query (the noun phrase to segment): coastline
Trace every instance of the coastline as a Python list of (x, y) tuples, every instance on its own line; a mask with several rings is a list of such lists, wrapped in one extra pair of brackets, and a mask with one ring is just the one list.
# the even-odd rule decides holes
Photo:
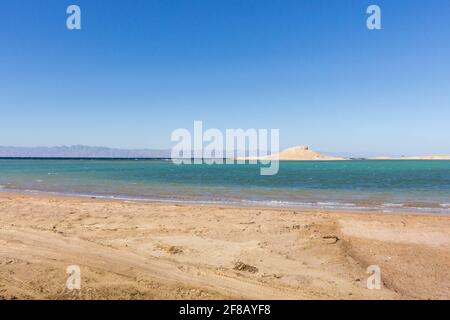
[(259, 174), (259, 166), (241, 165), (231, 166), (223, 165), (211, 166), (205, 165), (179, 166), (166, 162), (116, 161), (21, 160), (8, 161), (4, 160), (1, 168), (0, 191), (39, 193), (58, 195), (80, 196), (137, 201), (147, 201), (188, 204), (232, 205), (251, 207), (257, 207), (331, 210), (336, 211), (408, 212), (450, 214), (450, 205), (448, 195), (450, 188), (450, 161), (412, 161), (407, 163), (399, 161), (327, 161), (281, 162), (280, 171), (276, 176), (262, 179)]
[(33, 195), (39, 196), (83, 198), (138, 202), (161, 204), (198, 205), (234, 207), (238, 208), (283, 209), (317, 211), (325, 210), (327, 211), (361, 213), (361, 212), (375, 214), (405, 214), (428, 215), (450, 215), (450, 203), (438, 204), (432, 207), (428, 206), (420, 207), (421, 202), (418, 202), (417, 206), (406, 206), (399, 204), (393, 204), (389, 203), (381, 205), (366, 205), (362, 203), (359, 205), (353, 203), (341, 202), (315, 203), (280, 201), (247, 200), (243, 199), (234, 201), (228, 200), (198, 200), (177, 198), (165, 199), (161, 198), (139, 197), (127, 195), (84, 193), (57, 192), (38, 190), (24, 190), (8, 188), (4, 186), (0, 185), (0, 193)]
[[(0, 199), (0, 298), (9, 299), (284, 299), (450, 299), (450, 281), (447, 268), (450, 263), (450, 216), (436, 214), (363, 212), (348, 212), (317, 209), (240, 207), (224, 205), (188, 204), (60, 196), (39, 194), (11, 193), (1, 191)], [(81, 269), (82, 289), (76, 292), (65, 289), (66, 269), (70, 265), (79, 265)], [(383, 284), (381, 290), (368, 290), (366, 284), (368, 265), (377, 265), (381, 268)]]

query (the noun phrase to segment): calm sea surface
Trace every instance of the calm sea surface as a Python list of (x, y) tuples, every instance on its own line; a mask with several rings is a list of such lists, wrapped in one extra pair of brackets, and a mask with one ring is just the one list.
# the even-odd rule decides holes
[(285, 207), (302, 207), (388, 211), (404, 210), (414, 211), (450, 213), (450, 161), (352, 161), (320, 162), (316, 161), (298, 162), (281, 162), (279, 173), (274, 176), (260, 176), (259, 165), (186, 165), (178, 166), (169, 161), (149, 160), (44, 160), (0, 159), (0, 189), (77, 195), (200, 203), (211, 203)]

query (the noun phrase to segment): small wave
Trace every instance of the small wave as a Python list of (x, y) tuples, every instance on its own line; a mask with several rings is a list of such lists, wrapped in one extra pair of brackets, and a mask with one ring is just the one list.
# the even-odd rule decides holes
[(31, 190), (27, 188), (17, 188), (13, 185), (6, 183), (6, 185), (0, 185), (1, 191), (18, 191), (35, 194), (48, 194), (74, 196), (102, 198), (109, 199), (135, 201), (165, 202), (170, 203), (201, 204), (259, 207), (286, 208), (323, 209), (334, 210), (384, 212), (388, 213), (393, 212), (420, 212), (441, 213), (450, 214), (450, 203), (420, 202), (393, 203), (389, 202), (371, 205), (367, 204), (362, 205), (361, 201), (352, 202), (352, 200), (347, 199), (341, 202), (337, 201), (311, 201), (305, 201), (293, 199), (284, 199), (280, 200), (263, 198), (243, 199), (239, 197), (228, 197), (225, 195), (210, 195), (194, 194), (189, 196), (171, 193), (157, 194), (133, 195), (117, 193), (111, 193), (107, 191), (99, 192), (82, 192), (80, 193), (71, 191), (61, 192), (38, 190)]
[(355, 207), (355, 204), (353, 203), (349, 203), (331, 202), (317, 202), (317, 205), (321, 206), (336, 207)]
[[(281, 206), (283, 207), (297, 204), (298, 205), (299, 203), (286, 201), (276, 200), (241, 200), (242, 203), (255, 204), (273, 206)], [(305, 205), (309, 205), (311, 203), (301, 203), (301, 204)]]
[(395, 208), (399, 208), (403, 207), (403, 204), (399, 203), (401, 204), (397, 203), (386, 203), (382, 204), (382, 207)]
[[(251, 205), (256, 206), (292, 208), (300, 208), (323, 209), (346, 210), (374, 210), (374, 207), (364, 206), (359, 206), (353, 203), (341, 202), (297, 202), (291, 201), (269, 200), (241, 200), (240, 203), (246, 205)], [(223, 203), (229, 203), (231, 202), (225, 201)]]
[(414, 208), (423, 209), (432, 208), (436, 209), (438, 208), (442, 208), (442, 205), (438, 203), (426, 202), (411, 202), (409, 203), (404, 203), (403, 206), (405, 208)]

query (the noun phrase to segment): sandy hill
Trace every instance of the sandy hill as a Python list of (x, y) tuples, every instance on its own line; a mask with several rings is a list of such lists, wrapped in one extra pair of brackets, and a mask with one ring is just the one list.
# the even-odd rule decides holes
[(247, 159), (252, 160), (258, 159), (265, 160), (272, 160), (279, 159), (277, 160), (296, 161), (319, 160), (345, 160), (344, 158), (336, 157), (329, 156), (321, 154), (310, 149), (306, 146), (298, 146), (296, 147), (292, 147), (284, 150), (276, 154), (264, 157), (255, 158), (255, 157)]

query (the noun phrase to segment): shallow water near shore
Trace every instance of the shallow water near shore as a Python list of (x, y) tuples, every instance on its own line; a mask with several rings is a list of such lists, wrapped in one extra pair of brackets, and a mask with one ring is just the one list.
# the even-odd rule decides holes
[(387, 212), (408, 211), (450, 213), (450, 161), (400, 161), (384, 160), (280, 162), (279, 174), (272, 176), (260, 176), (260, 165), (228, 165), (175, 165), (171, 161), (153, 160), (19, 159), (0, 159), (0, 190), (37, 192), (144, 200), (279, 207), (298, 207), (355, 210), (370, 210)]

